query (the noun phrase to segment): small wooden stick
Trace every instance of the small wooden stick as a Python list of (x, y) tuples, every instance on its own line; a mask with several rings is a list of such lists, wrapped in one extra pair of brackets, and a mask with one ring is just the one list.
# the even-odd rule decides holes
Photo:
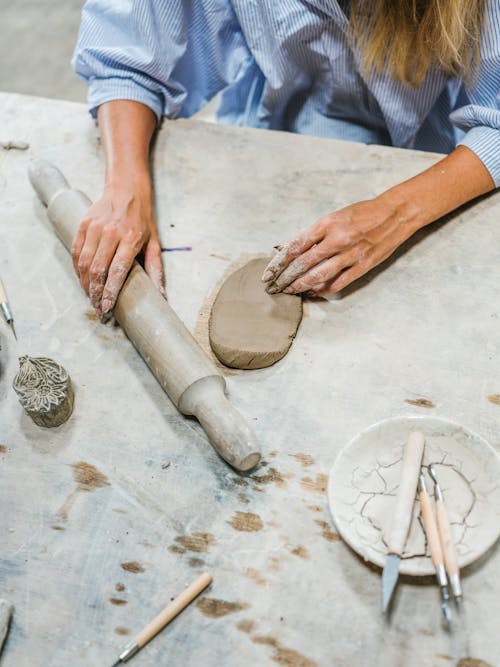
[(424, 475), (420, 474), (420, 492), (419, 496), (421, 509), (422, 520), (432, 560), (436, 570), (436, 574), (441, 596), (441, 606), (446, 623), (450, 626), (451, 620), (451, 614), (448, 601), (449, 601), (448, 584), (444, 562), (444, 558), (439, 535), (437, 523), (434, 514), (430, 498), (427, 492)]
[(212, 577), (207, 573), (203, 573), (166, 607), (147, 625), (137, 634), (134, 640), (127, 645), (117, 661), (113, 666), (126, 662), (131, 658), (151, 640), (174, 618), (212, 582)]
[(453, 539), (449, 517), (440, 486), (438, 482), (434, 466), (431, 464), (427, 467), (435, 485), (434, 489), (437, 521), (439, 530), (439, 533), (446, 569), (454, 597), (458, 600), (462, 595), (458, 563), (455, 545)]

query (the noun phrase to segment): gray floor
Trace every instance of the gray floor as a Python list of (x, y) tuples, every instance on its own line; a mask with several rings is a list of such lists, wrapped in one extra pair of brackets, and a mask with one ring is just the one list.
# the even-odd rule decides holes
[[(70, 62), (78, 33), (81, 9), (85, 0), (17, 0), (13, 2), (6, 0), (0, 0), (0, 91), (11, 92), (82, 102), (86, 101), (86, 85), (73, 72)], [(197, 119), (214, 122), (217, 101), (214, 100), (197, 114)]]
[(0, 90), (84, 102), (86, 95), (86, 87), (71, 70), (70, 61), (78, 31), (83, 0), (17, 0), (13, 2), (6, 0), (0, 0)]

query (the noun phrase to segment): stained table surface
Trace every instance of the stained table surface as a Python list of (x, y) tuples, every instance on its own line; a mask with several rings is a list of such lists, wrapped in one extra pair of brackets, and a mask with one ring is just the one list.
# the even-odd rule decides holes
[[(237, 475), (216, 455), (198, 424), (178, 414), (120, 328), (99, 323), (74, 276), (69, 255), (54, 234), (25, 174), (30, 155), (42, 156), (59, 166), (73, 185), (96, 199), (102, 184), (103, 160), (95, 126), (83, 105), (8, 94), (0, 94), (0, 139), (29, 141), (29, 151), (0, 151), (0, 269), (14, 312), (19, 341), (16, 345), (6, 326), (0, 326), (0, 473), (1, 595), (15, 604), (15, 616), (1, 660), (5, 667), (112, 665), (124, 643), (204, 569), (214, 576), (213, 586), (135, 658), (133, 665), (214, 666), (281, 665), (334, 667), (446, 667), (459, 653), (459, 639), (442, 631), (436, 585), (407, 580), (400, 583), (390, 624), (380, 614), (380, 571), (367, 566), (339, 539), (330, 517), (325, 493), (327, 476), (337, 453), (356, 433), (380, 419), (403, 414), (446, 416), (478, 432), (498, 450), (500, 414), (498, 260), (500, 193), (495, 193), (415, 236), (396, 256), (338, 299), (306, 301), (304, 318), (289, 355), (268, 370), (226, 373), (231, 400), (251, 422), (263, 446), (264, 464), (250, 476)], [(193, 250), (164, 253), (170, 303), (203, 344), (207, 299), (229, 266), (245, 257), (267, 253), (322, 214), (375, 195), (437, 161), (439, 155), (189, 121), (163, 124), (153, 155), (160, 235), (164, 247), (190, 246)], [(23, 412), (11, 387), (21, 354), (52, 357), (67, 368), (75, 385), (75, 410), (70, 420), (58, 429), (39, 429)], [(500, 651), (499, 551), (495, 549), (463, 575), (472, 656), (496, 665)]]

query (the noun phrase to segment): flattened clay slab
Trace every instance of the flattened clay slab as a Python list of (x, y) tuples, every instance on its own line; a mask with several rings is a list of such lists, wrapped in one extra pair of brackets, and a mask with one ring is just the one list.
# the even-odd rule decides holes
[[(500, 531), (500, 458), (492, 447), (480, 436), (451, 421), (432, 417), (415, 417), (409, 416), (390, 419), (377, 423), (359, 434), (340, 452), (330, 473), (328, 487), (329, 505), (337, 530), (348, 544), (365, 559), (383, 567), (387, 551), (386, 538), (392, 522), (396, 493), (400, 482), (402, 454), (410, 431), (419, 429), (425, 436), (423, 467), (428, 490), (432, 495), (434, 486), (427, 469), (428, 463), (434, 463), (449, 515), (460, 568), (470, 564), (488, 551), (498, 538)], [(421, 522), (419, 502), (416, 498), (409, 534), (400, 566), (400, 573), (421, 576), (435, 574)]]
[(13, 387), (17, 394), (22, 407), (37, 425), (47, 427), (59, 426), (67, 420), (71, 414), (73, 409), (74, 396), (70, 378), (66, 370), (52, 359), (43, 357), (32, 358), (28, 356), (19, 357), (20, 369), (13, 382)]
[(220, 289), (211, 310), (209, 325), (209, 339), (213, 352), (222, 363), (229, 367), (243, 369), (256, 369), (270, 366), (285, 356), (290, 347), (302, 318), (302, 300), (299, 296), (283, 294), (269, 295), (265, 290), (265, 286), (261, 279), (262, 273), (269, 262), (269, 258), (260, 258), (252, 260), (229, 276)]

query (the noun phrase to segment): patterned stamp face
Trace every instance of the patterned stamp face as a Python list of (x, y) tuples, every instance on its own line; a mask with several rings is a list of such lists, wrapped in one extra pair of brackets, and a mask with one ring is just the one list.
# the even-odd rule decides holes
[[(330, 507), (338, 530), (347, 543), (365, 559), (382, 567), (387, 553), (386, 537), (392, 523), (396, 494), (400, 482), (403, 451), (410, 430), (421, 430), (426, 438), (422, 465), (429, 492), (433, 491), (434, 485), (426, 467), (433, 462), (448, 510), (460, 568), (482, 556), (498, 537), (500, 497), (500, 462), (495, 452), (482, 438), (454, 423), (436, 418), (402, 417), (381, 422), (355, 437), (340, 454), (330, 474), (328, 489)], [(416, 497), (410, 530), (400, 567), (402, 573), (413, 575), (428, 575), (434, 572), (421, 520), (419, 501)]]
[(58, 426), (68, 419), (73, 409), (73, 392), (70, 379), (66, 370), (50, 358), (40, 357), (35, 358), (24, 356), (19, 359), (20, 369), (13, 382), (13, 387), (23, 408), (38, 425), (45, 426)]

